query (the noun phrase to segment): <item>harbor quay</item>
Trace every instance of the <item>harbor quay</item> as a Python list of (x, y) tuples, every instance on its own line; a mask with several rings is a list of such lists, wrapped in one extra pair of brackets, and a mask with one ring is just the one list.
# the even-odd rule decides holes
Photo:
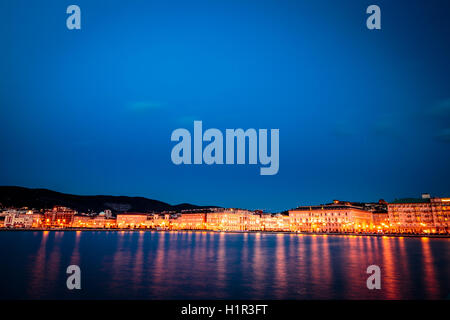
[(250, 210), (231, 208), (207, 208), (174, 212), (113, 212), (108, 209), (98, 213), (83, 213), (67, 207), (57, 206), (50, 209), (2, 208), (0, 215), (0, 229), (5, 230), (154, 230), (180, 231), (184, 230), (199, 231), (245, 232), (280, 232), (340, 234), (389, 235), (423, 235), (450, 236), (450, 198), (442, 198), (432, 197), (428, 194), (423, 194), (421, 198), (400, 199), (389, 203), (383, 200), (373, 203), (362, 203), (336, 200), (327, 204), (304, 206), (278, 213), (267, 213), (260, 210)]

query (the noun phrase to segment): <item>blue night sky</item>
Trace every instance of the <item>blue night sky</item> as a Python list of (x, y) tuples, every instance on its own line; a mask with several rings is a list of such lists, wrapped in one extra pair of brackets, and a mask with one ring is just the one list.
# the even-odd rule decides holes
[[(436, 196), (450, 196), (450, 1), (232, 1), (83, 1), (37, 1), (7, 0), (0, 2), (0, 34), (2, 41), (0, 53), (0, 184), (47, 188), (66, 193), (143, 196), (175, 204), (184, 202), (254, 209), (284, 210), (302, 204), (326, 203), (334, 199), (361, 201), (417, 196), (424, 191)], [(169, 141), (173, 129), (184, 128), (193, 131), (193, 120), (203, 120), (203, 128), (257, 128), (280, 128), (280, 169), (276, 176), (259, 175), (260, 165), (173, 165), (170, 156), (174, 142)], [(366, 7), (371, 4), (380, 5), (382, 30), (369, 31), (366, 27)], [(67, 30), (66, 9), (72, 3), (81, 7), (82, 30)]]

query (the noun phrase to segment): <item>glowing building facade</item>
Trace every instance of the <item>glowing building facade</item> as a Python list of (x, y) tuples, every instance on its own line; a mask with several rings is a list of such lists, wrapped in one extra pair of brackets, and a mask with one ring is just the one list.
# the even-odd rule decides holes
[(450, 198), (431, 198), (428, 194), (424, 194), (420, 199), (411, 198), (405, 199), (400, 199), (388, 204), (388, 212), (390, 229), (394, 232), (400, 233), (427, 234), (429, 233), (450, 234), (449, 224), (450, 226)]
[(57, 206), (50, 210), (45, 211), (44, 216), (44, 227), (61, 228), (67, 228), (72, 226), (73, 221), (76, 211), (69, 208), (60, 206)]
[(210, 212), (206, 214), (206, 221), (207, 229), (211, 230), (230, 231), (246, 231), (248, 222), (247, 217), (253, 213), (251, 211), (236, 209), (225, 209), (222, 211)]
[(370, 232), (373, 228), (372, 217), (372, 213), (355, 206), (348, 202), (334, 201), (334, 203), (330, 204), (315, 206), (302, 206), (289, 211), (290, 225), (291, 231), (308, 232)]
[(4, 227), (7, 228), (31, 228), (33, 225), (33, 215), (32, 211), (29, 211), (25, 213), (21, 213), (20, 211), (14, 211), (16, 212), (11, 211), (5, 215), (4, 222)]
[(143, 213), (118, 213), (117, 216), (116, 221), (118, 229), (119, 228), (145, 228), (147, 224), (148, 216), (147, 214)]
[(173, 219), (171, 224), (172, 228), (172, 229), (185, 230), (185, 229), (192, 230), (202, 230), (206, 229), (206, 213), (183, 213), (175, 219)]

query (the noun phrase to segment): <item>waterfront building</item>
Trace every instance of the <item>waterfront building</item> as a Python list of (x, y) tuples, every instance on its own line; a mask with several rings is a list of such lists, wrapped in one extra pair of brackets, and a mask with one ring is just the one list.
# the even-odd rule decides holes
[(266, 231), (290, 231), (290, 221), (289, 216), (284, 215), (280, 214), (262, 214), (261, 217), (261, 230)]
[(93, 218), (93, 228), (105, 228), (107, 229), (116, 227), (116, 219), (114, 218), (108, 218), (105, 216), (98, 216)]
[(90, 216), (82, 215), (75, 215), (73, 219), (72, 227), (77, 228), (86, 228), (90, 227), (91, 224), (90, 221), (92, 219)]
[(33, 224), (33, 213), (30, 209), (30, 211), (26, 211), (26, 213), (22, 213), (22, 211), (14, 210), (10, 210), (5, 216), (4, 223), (4, 227), (7, 228), (31, 228)]
[(180, 229), (201, 230), (206, 229), (206, 213), (181, 213), (175, 220), (174, 218), (171, 224), (172, 228), (173, 229)]
[(116, 226), (116, 219), (109, 219), (104, 216), (98, 216), (94, 217), (83, 215), (76, 215), (74, 218), (73, 222), (72, 227), (77, 228), (115, 228)]
[(47, 227), (60, 228), (64, 228), (71, 227), (73, 222), (74, 217), (76, 213), (76, 211), (72, 209), (65, 207), (60, 206), (56, 206), (50, 210), (46, 210), (44, 214), (44, 226)]
[(35, 212), (34, 211), (33, 216), (32, 228), (42, 228), (44, 225), (45, 217), (44, 213), (39, 212)]
[(247, 218), (246, 230), (251, 231), (261, 231), (262, 229), (262, 224), (261, 213), (252, 213), (254, 214), (249, 214), (245, 217)]
[(251, 211), (238, 209), (222, 209), (224, 210), (214, 212), (210, 212), (206, 214), (206, 219), (207, 229), (211, 230), (232, 231), (243, 231), (247, 230), (247, 217), (253, 213)]
[(117, 227), (120, 228), (143, 228), (147, 227), (147, 220), (152, 217), (145, 213), (118, 213), (117, 216)]
[(373, 212), (372, 213), (372, 221), (374, 232), (385, 233), (385, 232), (389, 232), (389, 216), (387, 211), (375, 211)]
[(373, 232), (372, 213), (359, 207), (353, 205), (350, 203), (336, 200), (330, 204), (311, 206), (301, 206), (293, 210), (289, 211), (290, 225), (291, 231), (320, 232)]
[(170, 228), (172, 223), (173, 223), (174, 218), (175, 217), (170, 214), (166, 213), (162, 214), (153, 214), (149, 216), (148, 227), (152, 228), (161, 229), (168, 229)]
[(450, 234), (450, 198), (431, 198), (430, 201), (431, 204), (434, 223), (435, 228), (435, 232), (441, 234)]
[(390, 228), (393, 232), (404, 233), (422, 233), (427, 234), (431, 233), (450, 234), (449, 224), (450, 226), (450, 198), (431, 198), (429, 194), (423, 194), (421, 198), (409, 198), (396, 200), (388, 204), (388, 211)]

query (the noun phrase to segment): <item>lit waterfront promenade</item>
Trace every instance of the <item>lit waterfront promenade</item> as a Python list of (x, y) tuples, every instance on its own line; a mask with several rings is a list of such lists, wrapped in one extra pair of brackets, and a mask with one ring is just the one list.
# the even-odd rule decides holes
[(114, 217), (111, 211), (103, 212), (97, 215), (80, 214), (71, 208), (61, 207), (55, 207), (50, 210), (41, 211), (10, 209), (3, 212), (4, 219), (0, 225), (0, 230), (156, 230), (179, 231), (189, 230), (196, 231), (243, 232), (283, 232), (313, 234), (393, 235), (434, 236), (450, 236), (450, 198), (432, 198), (428, 195), (423, 195), (421, 199), (403, 199), (388, 203), (381, 199), (378, 203), (356, 203), (334, 200), (331, 204), (311, 206), (301, 206), (283, 213), (271, 214), (260, 211), (253, 211), (238, 209), (211, 208), (203, 210), (176, 213), (172, 212), (153, 213), (131, 212), (120, 212)]

